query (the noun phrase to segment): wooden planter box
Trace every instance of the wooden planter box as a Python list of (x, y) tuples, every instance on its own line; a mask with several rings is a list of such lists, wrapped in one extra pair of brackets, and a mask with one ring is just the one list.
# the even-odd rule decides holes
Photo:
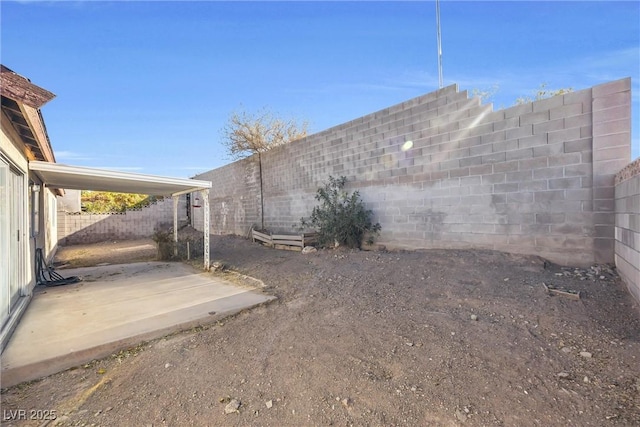
[(306, 246), (313, 245), (317, 240), (317, 233), (314, 232), (310, 233), (303, 233), (295, 235), (283, 234), (272, 234), (267, 231), (252, 230), (251, 234), (253, 242), (258, 241), (263, 243), (271, 247), (282, 249), (301, 250)]

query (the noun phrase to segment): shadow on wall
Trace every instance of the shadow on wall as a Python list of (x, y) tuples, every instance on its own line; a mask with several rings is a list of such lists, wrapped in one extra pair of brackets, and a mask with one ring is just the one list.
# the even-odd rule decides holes
[[(195, 176), (217, 183), (210, 195), (212, 233), (242, 235), (264, 215), (264, 229), (289, 230), (313, 209), (315, 191), (331, 176), (347, 176), (348, 189), (359, 189), (367, 209), (374, 211), (374, 220), (383, 225), (379, 243), (391, 248), (478, 248), (537, 255), (563, 265), (587, 266), (596, 263), (612, 263), (614, 259), (614, 227), (610, 220), (613, 209), (614, 175), (630, 162), (630, 119), (631, 79), (625, 78), (582, 90), (497, 111), (453, 85), (370, 114), (274, 149), (262, 154), (262, 185), (257, 188), (250, 158)], [(262, 206), (243, 205), (245, 220), (235, 222), (237, 206), (260, 198)]]
[(63, 216), (64, 220), (59, 222), (72, 223), (71, 227), (76, 230), (59, 239), (59, 245), (70, 245), (95, 243), (112, 240), (130, 240), (142, 238), (151, 238), (156, 228), (168, 229), (173, 227), (173, 222), (165, 222), (159, 221), (153, 224), (149, 222), (144, 224), (138, 223), (134, 221), (123, 221), (122, 217), (126, 214), (108, 214), (92, 215), (60, 213), (59, 218)]
[[(128, 240), (142, 238), (151, 238), (155, 230), (159, 228), (167, 229), (173, 227), (173, 201), (171, 197), (142, 208), (121, 213), (101, 214), (58, 212), (57, 224), (58, 232), (58, 241), (60, 245), (68, 245), (94, 243), (110, 240)], [(189, 220), (186, 209), (186, 197), (182, 196), (179, 201), (178, 212), (178, 226), (186, 225)]]
[[(233, 234), (246, 236), (253, 225), (260, 229), (262, 223), (263, 201), (261, 195), (260, 166), (258, 156), (255, 155), (222, 167), (211, 172), (199, 175), (204, 180), (210, 174), (217, 178), (216, 185), (209, 191), (210, 217), (210, 234), (218, 235)], [(194, 228), (203, 231), (203, 209), (193, 208), (191, 210)]]

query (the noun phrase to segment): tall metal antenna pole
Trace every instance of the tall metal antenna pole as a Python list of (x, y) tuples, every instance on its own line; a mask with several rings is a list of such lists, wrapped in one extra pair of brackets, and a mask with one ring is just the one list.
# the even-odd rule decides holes
[(439, 88), (443, 88), (443, 82), (442, 59), (441, 33), (440, 14), (440, 4), (439, 0), (436, 0), (436, 10), (437, 32), (437, 38), (438, 60), (438, 68), (439, 84)]

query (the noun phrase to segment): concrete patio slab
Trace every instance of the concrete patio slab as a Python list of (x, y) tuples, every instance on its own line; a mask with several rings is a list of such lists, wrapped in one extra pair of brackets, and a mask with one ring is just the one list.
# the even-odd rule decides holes
[(59, 271), (66, 277), (79, 275), (84, 280), (76, 284), (48, 288), (40, 286), (36, 288), (32, 301), (2, 355), (1, 366), (1, 386), (6, 387), (52, 374), (106, 356), (144, 341), (160, 337), (173, 332), (212, 322), (229, 315), (275, 298), (252, 288), (236, 285), (182, 263), (148, 262), (79, 268)]

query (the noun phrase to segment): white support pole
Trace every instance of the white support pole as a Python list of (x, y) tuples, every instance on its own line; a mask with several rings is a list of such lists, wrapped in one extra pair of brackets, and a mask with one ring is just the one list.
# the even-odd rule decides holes
[(204, 244), (204, 268), (207, 272), (210, 268), (210, 214), (209, 193), (209, 189), (199, 191), (203, 200), (203, 222)]
[(171, 197), (173, 198), (173, 221), (174, 243), (174, 256), (177, 256), (178, 252), (177, 241), (178, 243), (178, 212), (179, 196), (175, 196)]

